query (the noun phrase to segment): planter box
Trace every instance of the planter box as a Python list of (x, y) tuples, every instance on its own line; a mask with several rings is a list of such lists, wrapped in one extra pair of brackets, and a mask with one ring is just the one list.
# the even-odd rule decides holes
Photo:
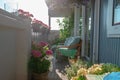
[(100, 75), (88, 74), (86, 76), (87, 80), (103, 80), (103, 79), (107, 74)]
[(32, 75), (32, 79), (35, 80), (48, 80), (48, 73), (50, 72), (46, 72), (41, 74), (33, 73)]

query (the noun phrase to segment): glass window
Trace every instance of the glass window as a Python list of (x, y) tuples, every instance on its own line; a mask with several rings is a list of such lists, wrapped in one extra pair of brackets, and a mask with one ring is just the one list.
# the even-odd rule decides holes
[(108, 6), (107, 10), (108, 8), (107, 13), (107, 36), (110, 37), (120, 37), (120, 0), (108, 0)]
[(116, 25), (120, 24), (120, 0), (114, 0), (113, 5), (114, 3), (113, 10), (113, 25)]

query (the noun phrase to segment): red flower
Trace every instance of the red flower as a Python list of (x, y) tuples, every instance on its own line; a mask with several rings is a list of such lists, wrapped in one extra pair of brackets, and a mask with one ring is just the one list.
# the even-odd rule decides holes
[(38, 44), (43, 47), (48, 45), (48, 43), (42, 41)]
[(51, 55), (53, 53), (52, 50), (47, 50), (46, 53), (47, 55)]
[(43, 55), (38, 51), (36, 50), (32, 50), (32, 55), (35, 57), (39, 57)]
[(41, 24), (42, 22), (43, 21), (37, 20), (35, 17), (32, 22), (35, 23)]
[(34, 17), (33, 14), (29, 14), (29, 16)]
[(25, 12), (21, 9), (19, 9), (18, 12)]
[(18, 14), (22, 15), (21, 14), (24, 16), (29, 17), (33, 17), (33, 14), (31, 14), (28, 12), (21, 9), (19, 9), (18, 12)]

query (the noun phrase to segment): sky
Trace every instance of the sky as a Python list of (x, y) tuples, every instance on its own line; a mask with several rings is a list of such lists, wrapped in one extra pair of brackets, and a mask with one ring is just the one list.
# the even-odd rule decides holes
[[(29, 12), (33, 14), (36, 19), (40, 20), (46, 24), (48, 25), (48, 10), (47, 6), (45, 2), (45, 0), (0, 0), (0, 6), (2, 2), (11, 4), (11, 7), (15, 9), (18, 9), (16, 8), (21, 9), (22, 9)], [(52, 18), (51, 25), (51, 29), (57, 29), (58, 31), (59, 27), (58, 29), (58, 24), (56, 22), (56, 18), (54, 18), (53, 20)]]

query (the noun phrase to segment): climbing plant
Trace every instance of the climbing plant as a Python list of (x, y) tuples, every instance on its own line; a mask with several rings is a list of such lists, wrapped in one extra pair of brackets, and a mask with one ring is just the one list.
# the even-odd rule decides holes
[(61, 21), (58, 19), (57, 20), (58, 25), (59, 23), (60, 31), (60, 39), (64, 40), (68, 37), (70, 37), (73, 31), (74, 25), (74, 14), (73, 14), (69, 17), (62, 18), (64, 19)]
[[(71, 15), (71, 16), (63, 18), (63, 20), (61, 22), (58, 18), (57, 21), (58, 25), (59, 23), (60, 31), (60, 39), (63, 40), (64, 40), (68, 37), (73, 36), (74, 26), (74, 14)], [(79, 25), (79, 34), (81, 37), (82, 29), (82, 18), (80, 16)]]

